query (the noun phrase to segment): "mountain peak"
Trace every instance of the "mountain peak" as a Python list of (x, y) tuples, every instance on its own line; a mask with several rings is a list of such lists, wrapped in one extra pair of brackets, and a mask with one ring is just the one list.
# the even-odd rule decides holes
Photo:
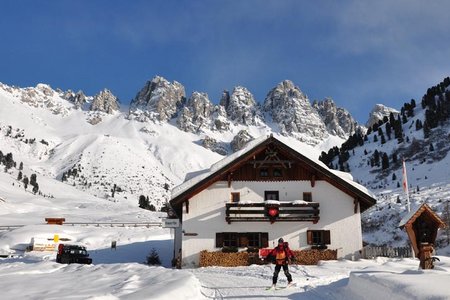
[(328, 97), (321, 101), (314, 101), (313, 106), (318, 112), (326, 126), (328, 131), (331, 135), (335, 135), (345, 139), (347, 138), (355, 132), (358, 125), (349, 112), (343, 108), (337, 107), (333, 99)]
[(263, 105), (264, 109), (278, 125), (282, 134), (287, 135), (291, 135), (302, 141), (313, 145), (317, 144), (328, 136), (326, 126), (315, 109), (311, 105), (308, 99), (297, 86), (288, 80), (284, 80), (271, 90), (266, 97)]
[(371, 127), (376, 123), (377, 123), (385, 117), (389, 117), (391, 111), (396, 117), (399, 113), (400, 112), (393, 108), (388, 107), (382, 104), (376, 104), (373, 108), (369, 114), (369, 118), (366, 124), (366, 127)]
[(112, 94), (112, 92), (105, 88), (105, 89), (98, 94), (94, 96), (90, 108), (91, 111), (99, 111), (111, 114), (119, 110), (119, 101), (117, 97)]
[(176, 81), (171, 82), (160, 76), (155, 76), (152, 80), (148, 81), (145, 85), (132, 101), (130, 105), (132, 112), (136, 114), (139, 109), (147, 118), (152, 120), (167, 121), (174, 117), (185, 101), (185, 90), (183, 85)]

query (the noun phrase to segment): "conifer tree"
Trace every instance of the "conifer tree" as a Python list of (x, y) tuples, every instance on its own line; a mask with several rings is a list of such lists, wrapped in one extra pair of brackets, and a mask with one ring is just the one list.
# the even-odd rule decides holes
[(391, 126), (389, 122), (386, 122), (386, 126), (385, 131), (386, 129), (386, 134), (389, 140), (391, 139)]
[(26, 190), (29, 183), (29, 180), (27, 176), (24, 176), (23, 180), (22, 181), (24, 184), (25, 191)]
[(35, 173), (33, 173), (30, 177), (30, 185), (35, 186), (37, 182), (36, 179), (37, 181), (37, 177)]
[(36, 181), (34, 186), (33, 184), (33, 188), (32, 191), (35, 195), (39, 190), (39, 186), (37, 182)]
[(161, 265), (161, 262), (158, 254), (155, 248), (152, 248), (151, 252), (150, 253), (147, 257), (147, 264), (150, 265)]
[(382, 168), (383, 170), (389, 168), (389, 162), (388, 155), (385, 153), (383, 153), (382, 158)]

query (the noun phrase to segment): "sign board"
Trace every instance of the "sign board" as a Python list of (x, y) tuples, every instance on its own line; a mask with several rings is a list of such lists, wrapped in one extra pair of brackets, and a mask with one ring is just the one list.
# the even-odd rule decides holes
[(36, 238), (32, 238), (31, 242), (33, 246), (33, 251), (53, 251), (56, 249), (56, 245), (53, 240), (54, 239)]
[(178, 228), (180, 225), (179, 219), (163, 219), (163, 222), (162, 227), (165, 228)]

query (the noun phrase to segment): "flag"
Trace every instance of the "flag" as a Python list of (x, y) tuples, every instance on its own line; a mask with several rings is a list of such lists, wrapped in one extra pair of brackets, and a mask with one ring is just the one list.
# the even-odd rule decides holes
[(408, 194), (408, 186), (406, 170), (405, 160), (403, 160), (403, 167), (402, 178), (403, 176), (402, 181), (403, 189), (406, 194)]

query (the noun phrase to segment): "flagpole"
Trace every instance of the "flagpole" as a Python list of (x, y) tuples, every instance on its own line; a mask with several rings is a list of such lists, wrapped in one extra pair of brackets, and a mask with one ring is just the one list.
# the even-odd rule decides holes
[[(403, 174), (402, 183), (404, 191), (406, 195), (407, 205), (407, 210), (409, 214), (410, 212), (410, 206), (409, 191), (407, 177), (405, 160), (403, 157), (402, 161), (403, 169)], [(411, 252), (413, 259), (415, 256), (415, 254), (414, 249), (411, 243), (410, 244)]]
[(403, 188), (406, 194), (407, 206), (407, 211), (410, 212), (410, 206), (409, 191), (407, 177), (406, 170), (406, 166), (404, 158), (403, 160)]

